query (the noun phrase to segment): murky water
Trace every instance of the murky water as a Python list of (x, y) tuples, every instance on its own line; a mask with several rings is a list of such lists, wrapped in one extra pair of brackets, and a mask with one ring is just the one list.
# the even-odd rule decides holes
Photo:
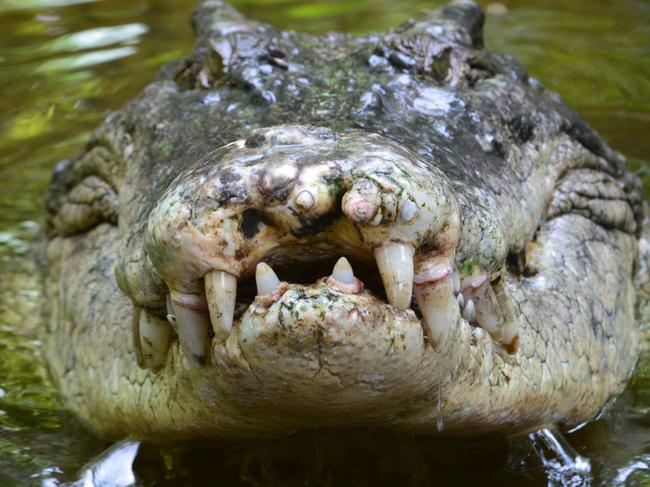
[[(33, 268), (24, 264), (30, 241), (36, 234), (44, 193), (54, 162), (75, 155), (108, 109), (119, 107), (149, 82), (163, 63), (191, 50), (193, 40), (188, 21), (195, 0), (0, 0), (0, 255), (0, 485), (53, 485), (78, 479), (83, 465), (110, 445), (86, 433), (69, 415), (62, 411), (39, 360), (39, 343), (35, 331), (40, 324)], [(650, 150), (650, 3), (644, 0), (513, 0), (489, 7), (486, 37), (488, 48), (515, 54), (543, 84), (559, 92), (617, 149), (626, 154), (648, 182)], [(530, 455), (531, 445), (521, 444), (514, 453), (503, 444), (447, 446), (442, 456), (439, 445), (407, 444), (400, 440), (392, 456), (360, 439), (346, 439), (336, 453), (323, 453), (336, 439), (310, 435), (283, 446), (287, 454), (280, 459), (268, 450), (228, 445), (158, 446), (142, 445), (135, 462), (135, 474), (143, 485), (263, 484), (284, 485), (394, 485), (408, 481), (427, 485), (433, 478), (452, 485), (461, 482), (500, 485), (545, 485), (552, 458), (543, 464)], [(571, 481), (599, 484), (650, 485), (650, 360), (643, 358), (633, 382), (611, 410), (600, 419), (566, 438), (579, 455), (591, 461), (591, 474)], [(234, 3), (247, 15), (285, 27), (320, 33), (332, 29), (357, 32), (386, 29), (442, 2), (370, 0), (239, 0)], [(388, 436), (377, 443), (387, 445), (396, 440)], [(398, 477), (391, 465), (405, 465)]]

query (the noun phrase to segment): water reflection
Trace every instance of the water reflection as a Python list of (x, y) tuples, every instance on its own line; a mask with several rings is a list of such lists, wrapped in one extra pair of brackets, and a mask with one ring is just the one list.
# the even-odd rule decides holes
[(51, 52), (88, 49), (106, 46), (117, 43), (127, 42), (132, 43), (137, 42), (139, 37), (146, 33), (149, 29), (146, 25), (139, 23), (129, 24), (111, 27), (102, 27), (83, 31), (61, 36), (49, 43), (44, 45), (44, 49)]
[(619, 469), (617, 474), (613, 481), (616, 485), (628, 485), (627, 482), (641, 482), (644, 477), (646, 478), (650, 473), (650, 464), (645, 461), (635, 461), (630, 464)]
[(36, 73), (47, 73), (52, 71), (73, 70), (104, 63), (135, 54), (138, 51), (133, 47), (124, 47), (120, 48), (110, 49), (96, 51), (89, 53), (63, 57), (53, 60), (45, 62), (36, 68)]
[(62, 7), (70, 5), (82, 4), (96, 1), (98, 0), (4, 0), (0, 5), (0, 13), (11, 11), (29, 9), (34, 9), (48, 7)]
[(70, 487), (127, 487), (132, 485), (136, 482), (136, 478), (133, 472), (133, 463), (138, 452), (141, 442), (133, 440), (125, 440), (115, 444), (92, 461), (83, 471), (77, 481), (67, 485)]
[[(41, 211), (43, 194), (54, 162), (76, 155), (107, 110), (116, 109), (137, 94), (163, 64), (191, 50), (193, 41), (188, 19), (195, 0), (0, 0), (0, 84), (0, 247), (0, 485), (21, 485), (28, 479), (36, 485), (55, 485), (76, 480), (80, 467), (109, 446), (91, 435), (62, 410), (39, 362), (39, 320), (37, 270), (25, 262)], [(492, 7), (485, 32), (489, 48), (517, 55), (529, 68), (532, 75), (559, 92), (619, 149), (632, 157), (650, 189), (647, 161), (650, 145), (650, 13), (647, 3), (639, 0), (502, 0), (503, 8)], [(590, 457), (594, 484), (649, 482), (650, 364), (642, 360), (635, 380), (621, 400), (601, 420), (567, 437), (581, 455)], [(145, 485), (167, 485), (208, 482), (218, 475), (235, 483), (255, 484), (271, 471), (274, 484), (287, 484), (287, 461), (253, 446), (247, 450), (232, 446), (176, 446), (165, 448), (143, 444), (135, 466)], [(411, 0), (239, 0), (234, 2), (244, 13), (282, 27), (321, 32), (332, 29), (356, 32), (386, 29), (443, 1)], [(470, 482), (488, 484), (546, 483), (543, 466), (528, 465), (524, 472), (507, 467), (503, 445), (479, 445), (458, 449), (425, 443), (420, 450), (404, 439), (390, 442), (389, 456), (376, 455), (376, 472), (388, 475), (388, 468), (401, 461), (420, 480), (427, 475), (441, 483)], [(338, 479), (357, 485), (369, 484), (373, 477), (356, 463), (367, 444), (347, 439), (331, 458), (338, 467)], [(317, 451), (330, 441), (318, 437), (296, 441), (299, 458), (307, 456), (316, 468), (324, 469)], [(301, 462), (288, 463), (292, 474), (300, 477)], [(222, 455), (224, 460), (217, 466), (214, 458)], [(465, 471), (471, 467), (480, 472), (474, 475)]]
[[(19, 60), (29, 60), (40, 55), (44, 55), (98, 48), (120, 43), (139, 43), (139, 38), (149, 30), (145, 24), (139, 23), (132, 24), (94, 28), (68, 34), (62, 34), (51, 40), (33, 45), (6, 49), (4, 55), (4, 62), (15, 62)], [(39, 16), (37, 20), (49, 22), (56, 22), (60, 19), (56, 16)]]

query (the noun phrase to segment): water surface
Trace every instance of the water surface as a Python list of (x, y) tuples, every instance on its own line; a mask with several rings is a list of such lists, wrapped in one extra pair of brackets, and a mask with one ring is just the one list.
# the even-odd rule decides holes
[[(79, 153), (90, 132), (111, 109), (117, 108), (141, 91), (164, 63), (192, 50), (193, 39), (188, 20), (195, 0), (0, 0), (0, 231), (0, 485), (52, 485), (77, 479), (83, 465), (110, 445), (90, 435), (62, 409), (39, 361), (38, 328), (41, 324), (34, 268), (24, 264), (30, 241), (36, 235), (46, 186), (54, 163)], [(515, 54), (540, 81), (566, 98), (617, 150), (625, 153), (650, 187), (648, 174), (650, 146), (650, 2), (639, 0), (512, 0), (487, 6), (486, 44), (489, 49)], [(389, 468), (371, 472), (358, 462), (330, 460), (339, 466), (320, 467), (320, 477), (302, 465), (286, 464), (273, 466), (268, 454), (228, 446), (160, 447), (143, 444), (134, 467), (142, 485), (200, 485), (220, 478), (224, 484), (287, 484), (376, 485), (380, 477), (388, 486), (406, 478), (391, 476)], [(650, 485), (650, 364), (645, 357), (625, 394), (604, 417), (566, 438), (579, 454), (591, 459), (593, 484)], [(249, 16), (286, 28), (318, 33), (332, 29), (360, 33), (389, 28), (443, 2), (368, 0), (237, 0), (234, 4)], [(547, 479), (541, 464), (523, 454), (508, 461), (505, 445), (468, 445), (453, 449), (448, 459), (421, 457), (408, 479), (422, 483), (433, 477), (452, 484), (461, 481), (503, 485), (544, 485)], [(371, 461), (388, 465), (412, 461), (411, 446), (400, 445), (401, 453)], [(311, 452), (330, 442), (329, 438), (296, 439), (296, 449)], [(366, 448), (350, 438), (346, 450), (353, 458)]]

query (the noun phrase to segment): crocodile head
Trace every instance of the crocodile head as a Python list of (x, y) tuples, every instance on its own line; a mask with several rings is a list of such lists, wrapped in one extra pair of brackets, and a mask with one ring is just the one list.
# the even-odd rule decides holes
[(389, 33), (355, 37), (337, 34), (318, 37), (286, 32), (246, 19), (222, 2), (208, 1), (198, 7), (193, 20), (198, 39), (194, 55), (168, 65), (137, 99), (106, 118), (80, 156), (56, 167), (47, 203), (47, 354), (50, 370), (70, 408), (89, 425), (106, 436), (177, 437), (271, 437), (306, 428), (377, 427), (423, 434), (467, 435), (494, 432), (514, 433), (550, 425), (576, 425), (593, 417), (626, 383), (638, 352), (634, 276), (641, 221), (640, 186), (625, 164), (581, 119), (509, 57), (488, 52), (482, 46), (482, 13), (474, 3), (458, 2)]

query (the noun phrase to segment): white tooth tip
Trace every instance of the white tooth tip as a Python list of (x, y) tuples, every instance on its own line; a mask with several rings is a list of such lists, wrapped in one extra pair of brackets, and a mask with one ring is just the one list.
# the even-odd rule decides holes
[(270, 266), (264, 262), (260, 262), (256, 268), (256, 276), (257, 291), (258, 297), (272, 293), (280, 284), (280, 280)]
[(349, 262), (345, 257), (341, 257), (337, 262), (333, 268), (332, 277), (337, 281), (343, 284), (354, 284), (355, 280), (353, 270)]
[(475, 313), (475, 306), (473, 300), (469, 299), (466, 304), (465, 307), (462, 312), (462, 317), (468, 321), (469, 322), (470, 322), (474, 321)]
[(408, 222), (412, 221), (415, 217), (417, 213), (417, 207), (416, 203), (409, 199), (407, 199), (401, 204), (400, 209), (400, 214), (401, 218), (404, 222)]

